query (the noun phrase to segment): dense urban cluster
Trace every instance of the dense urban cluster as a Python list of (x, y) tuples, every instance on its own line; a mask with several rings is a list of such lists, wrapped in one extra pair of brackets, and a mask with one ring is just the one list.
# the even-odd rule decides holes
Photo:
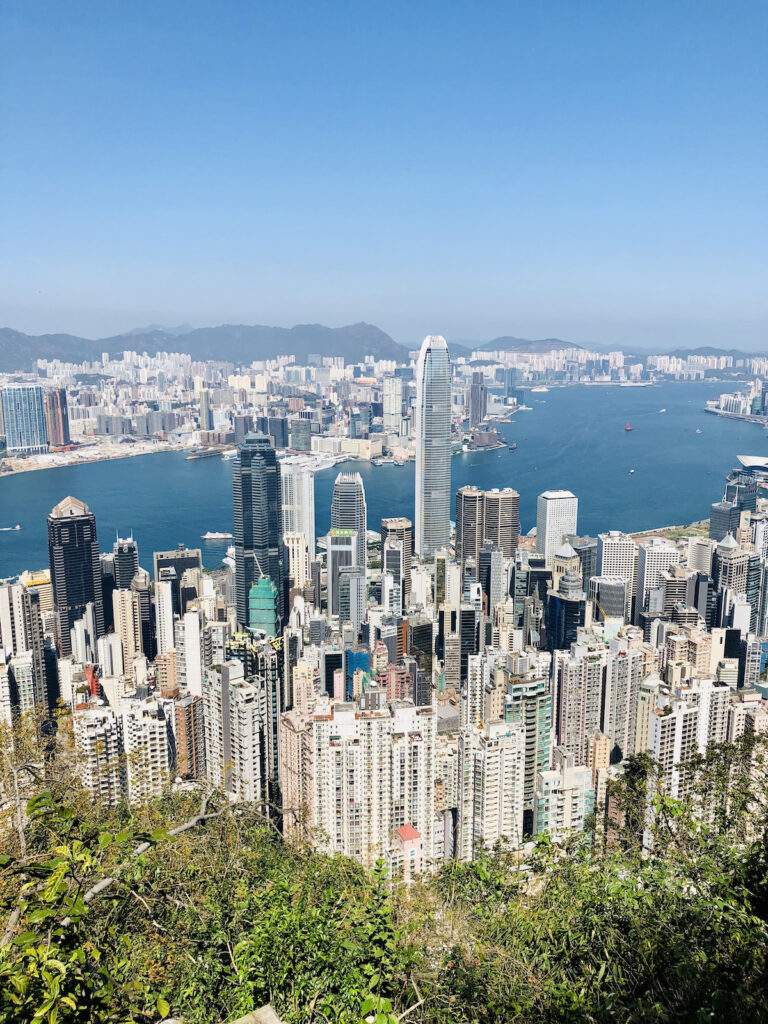
[[(85, 787), (104, 807), (140, 803), (169, 791), (216, 791), (263, 808), (286, 838), (355, 858), (370, 869), (380, 860), (405, 881), (501, 844), (515, 850), (542, 833), (557, 842), (594, 825), (595, 813), (610, 814), (610, 787), (631, 755), (650, 754), (660, 766), (667, 794), (683, 798), (691, 779), (684, 766), (715, 743), (768, 731), (767, 688), (761, 676), (768, 625), (768, 514), (759, 491), (767, 471), (764, 459), (743, 457), (710, 510), (709, 529), (636, 537), (609, 530), (593, 538), (578, 534), (578, 496), (560, 489), (538, 495), (536, 528), (521, 534), (518, 493), (510, 486), (459, 488), (451, 523), (450, 459), (457, 446), (494, 434), (511, 408), (521, 408), (532, 370), (509, 364), (490, 377), (468, 365), (452, 366), (445, 339), (428, 336), (410, 366), (346, 367), (328, 356), (305, 368), (285, 359), (274, 371), (193, 365), (178, 356), (127, 359), (130, 379), (83, 383), (68, 411), (66, 389), (10, 384), (2, 392), (8, 450), (33, 454), (50, 444), (68, 445), (71, 426), (107, 417), (117, 433), (143, 422), (163, 433), (192, 431), (197, 443), (232, 447), (232, 543), (219, 568), (205, 569), (198, 546), (155, 551), (144, 565), (133, 536), (100, 546), (95, 518), (81, 497), (66, 496), (47, 516), (49, 567), (32, 566), (0, 587), (0, 717), (10, 726), (26, 713), (69, 715)], [(362, 449), (416, 459), (414, 514), (369, 523), (363, 481), (358, 473), (341, 471), (335, 481), (327, 536), (315, 537), (314, 475), (318, 455), (359, 458)], [(130, 400), (143, 410), (122, 418), (112, 406)], [(171, 383), (182, 368), (194, 381)], [(625, 372), (613, 355), (607, 372)]]

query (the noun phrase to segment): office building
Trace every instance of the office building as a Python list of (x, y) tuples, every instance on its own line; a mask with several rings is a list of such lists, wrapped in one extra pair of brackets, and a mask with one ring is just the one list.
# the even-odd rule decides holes
[(461, 566), (470, 558), (477, 562), (477, 558), (484, 539), (484, 492), (472, 485), (467, 485), (457, 491), (455, 499), (455, 513), (456, 531), (455, 542), (456, 560)]
[(367, 507), (363, 482), (359, 473), (340, 473), (336, 478), (334, 485), (331, 508), (331, 530), (352, 530), (356, 532), (357, 552), (355, 565), (364, 569), (367, 561)]
[(520, 533), (519, 508), (519, 493), (511, 487), (501, 489), (495, 488), (483, 491), (484, 511), (484, 521), (483, 540), (488, 540), (508, 558), (514, 557), (518, 544)]
[(49, 449), (44, 400), (42, 386), (33, 384), (6, 384), (0, 393), (0, 400), (2, 401), (7, 451), (9, 455), (30, 455), (46, 453)]
[(60, 447), (69, 445), (71, 442), (68, 412), (67, 397), (65, 387), (46, 389), (45, 396), (45, 413), (48, 442), (51, 447)]
[(104, 614), (101, 569), (95, 517), (84, 503), (70, 496), (54, 507), (47, 519), (49, 560), (55, 607), (59, 622), (60, 653), (64, 658), (71, 653), (71, 630), (77, 620), (83, 616), (87, 605), (93, 604), (94, 630), (93, 644), (104, 632)]
[(397, 539), (402, 546), (403, 609), (407, 608), (411, 593), (411, 578), (413, 543), (413, 527), (411, 521), (405, 517), (394, 517), (381, 519), (381, 547), (383, 552), (388, 539)]
[(211, 401), (211, 392), (207, 389), (200, 390), (200, 429), (206, 431), (213, 431), (213, 417)]
[(627, 603), (622, 615), (628, 623), (631, 619), (631, 602), (635, 591), (636, 577), (637, 545), (632, 537), (616, 530), (598, 535), (597, 560), (596, 576), (624, 579), (627, 583), (626, 592)]
[(653, 590), (657, 590), (661, 584), (663, 572), (680, 561), (680, 554), (677, 548), (668, 541), (657, 537), (639, 542), (637, 554), (637, 571), (634, 620), (636, 625), (641, 624), (641, 614), (648, 611), (652, 612), (657, 611), (648, 604)]
[(448, 350), (444, 337), (428, 336), (422, 344), (417, 365), (417, 386), (415, 416), (416, 451), (415, 456), (415, 552), (422, 557), (431, 557), (437, 549), (447, 548), (450, 540), (451, 417), (451, 368)]
[(302, 535), (307, 545), (309, 562), (315, 557), (315, 485), (314, 472), (309, 461), (300, 457), (290, 457), (280, 461), (281, 482), (282, 526), (284, 534), (297, 534)]
[(383, 381), (382, 395), (383, 413), (383, 429), (385, 433), (400, 435), (403, 418), (402, 414), (403, 402), (403, 378), (392, 376), (386, 376)]
[(131, 536), (127, 539), (117, 539), (113, 546), (113, 566), (114, 584), (117, 589), (128, 589), (139, 567), (137, 545)]
[(537, 497), (537, 525), (536, 548), (539, 553), (544, 556), (544, 564), (547, 569), (551, 568), (555, 553), (569, 536), (577, 533), (578, 499), (568, 490), (547, 490)]
[(185, 572), (192, 570), (202, 571), (201, 549), (187, 549), (184, 544), (179, 544), (175, 550), (155, 552), (153, 556), (155, 585), (161, 581), (168, 582), (171, 587), (172, 606), (174, 614), (182, 614), (185, 609), (182, 605), (181, 592), (181, 582)]
[(281, 481), (275, 450), (264, 435), (250, 434), (238, 448), (233, 467), (234, 542), (235, 552), (235, 600), (237, 623), (243, 626), (248, 624), (248, 597), (252, 586), (261, 576), (268, 576), (273, 582), (279, 596), (279, 616), (278, 625), (282, 625), (285, 596), (285, 575), (283, 561)]
[(286, 570), (293, 587), (303, 589), (310, 579), (309, 552), (306, 539), (302, 533), (285, 532), (283, 538), (288, 560)]
[(340, 573), (343, 568), (357, 568), (359, 548), (357, 537), (357, 531), (352, 529), (331, 529), (327, 538), (327, 575), (328, 617), (338, 616), (340, 609), (340, 585), (339, 581)]
[(472, 376), (472, 381), (468, 393), (468, 416), (470, 428), (476, 428), (482, 423), (486, 416), (487, 404), (487, 390), (484, 384), (484, 380), (482, 371), (473, 371)]

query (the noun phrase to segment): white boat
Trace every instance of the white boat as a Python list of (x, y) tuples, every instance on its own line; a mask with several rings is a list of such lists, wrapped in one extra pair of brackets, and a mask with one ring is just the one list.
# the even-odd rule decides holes
[(666, 408), (662, 408), (660, 411), (660, 413), (666, 413)]
[(222, 459), (229, 461), (233, 459), (237, 456), (237, 449), (229, 449), (222, 452)]
[(697, 427), (696, 432), (695, 430), (696, 434), (702, 434), (702, 430), (698, 428)]
[(530, 389), (532, 393), (545, 393), (549, 391), (549, 388), (545, 386), (536, 386)]
[(634, 468), (631, 468), (629, 471), (630, 474), (634, 474), (635, 471)]
[(230, 532), (214, 532), (210, 531), (200, 536), (203, 541), (222, 541), (231, 540), (234, 535)]
[(13, 526), (4, 527), (0, 528), (0, 531), (4, 532), (8, 532), (19, 531), (21, 528), (20, 524), (17, 524)]

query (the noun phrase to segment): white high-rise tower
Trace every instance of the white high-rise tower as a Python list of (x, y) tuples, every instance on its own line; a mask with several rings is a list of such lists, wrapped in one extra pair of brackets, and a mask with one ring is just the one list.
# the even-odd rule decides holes
[(429, 557), (439, 548), (447, 547), (450, 537), (451, 418), (451, 372), (449, 352), (444, 338), (440, 336), (427, 336), (422, 344), (417, 366), (416, 427), (415, 508), (415, 550), (421, 557)]
[(570, 535), (576, 534), (577, 527), (578, 500), (572, 492), (565, 490), (548, 490), (538, 496), (537, 509), (537, 532), (536, 547), (538, 552), (545, 556), (545, 567), (550, 569), (556, 551)]

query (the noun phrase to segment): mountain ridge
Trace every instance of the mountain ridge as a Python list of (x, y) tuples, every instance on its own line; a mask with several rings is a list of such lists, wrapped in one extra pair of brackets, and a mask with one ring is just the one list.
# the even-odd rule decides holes
[(160, 328), (137, 329), (109, 337), (94, 340), (64, 333), (28, 335), (8, 327), (0, 328), (0, 371), (9, 372), (29, 370), (39, 358), (76, 362), (98, 359), (104, 351), (113, 356), (126, 350), (143, 351), (153, 355), (160, 351), (185, 353), (200, 361), (215, 359), (230, 362), (249, 362), (293, 354), (301, 363), (310, 354), (342, 356), (349, 362), (359, 362), (366, 354), (381, 359), (407, 361), (409, 350), (376, 326), (361, 322), (334, 328), (318, 324), (300, 324), (289, 328), (254, 325), (225, 324), (214, 327), (195, 328), (180, 334)]

